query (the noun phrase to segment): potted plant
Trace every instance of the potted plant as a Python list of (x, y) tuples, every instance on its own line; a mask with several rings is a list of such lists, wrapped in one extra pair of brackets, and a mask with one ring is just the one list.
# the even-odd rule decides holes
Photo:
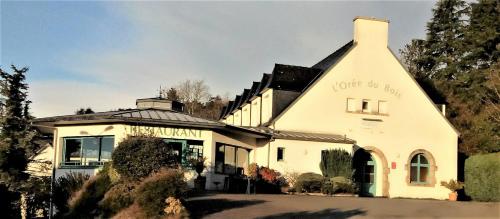
[(198, 176), (197, 177), (194, 181), (195, 188), (200, 190), (204, 190), (205, 189), (206, 177), (202, 176), (201, 174), (206, 167), (205, 163), (206, 159), (205, 157), (197, 157), (199, 158), (195, 158), (189, 159), (189, 163), (191, 167), (195, 170)]
[(463, 188), (463, 183), (452, 179), (448, 182), (444, 181), (441, 181), (441, 186), (445, 187), (451, 191), (451, 193), (449, 193), (449, 200), (452, 201), (456, 201), (458, 196), (457, 190), (459, 190)]

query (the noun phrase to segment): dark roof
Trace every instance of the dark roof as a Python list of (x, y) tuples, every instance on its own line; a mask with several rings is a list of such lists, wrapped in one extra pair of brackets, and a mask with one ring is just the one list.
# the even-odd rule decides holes
[(244, 90), (241, 96), (240, 100), (237, 105), (238, 106), (237, 109), (240, 108), (241, 108), (241, 106), (245, 103), (246, 103), (247, 100), (250, 93), (250, 89), (244, 89)]
[(308, 88), (312, 84), (327, 70), (336, 63), (354, 44), (352, 40), (316, 64), (310, 67), (297, 66), (291, 65), (275, 64), (274, 68), (271, 74), (264, 74), (260, 83), (256, 85), (259, 82), (254, 82), (251, 89), (250, 94), (246, 99), (244, 93), (243, 93), (241, 101), (237, 95), (233, 105), (231, 105), (231, 101), (228, 103), (226, 111), (221, 112), (221, 119), (233, 112), (247, 102), (252, 100), (257, 96), (258, 96), (265, 90), (269, 88), (280, 90), (302, 92)]
[(241, 98), (241, 95), (236, 95), (235, 100), (234, 98), (234, 102), (233, 104), (228, 112), (228, 113), (232, 113), (234, 110), (238, 108), (238, 104)]
[(298, 91), (302, 91), (307, 84), (319, 74), (320, 74), (321, 70), (307, 67), (288, 65), (279, 64), (275, 64), (272, 74), (271, 79), (266, 87), (278, 90)]
[(63, 125), (89, 123), (105, 123), (107, 122), (118, 123), (122, 122), (127, 123), (136, 123), (138, 122), (146, 124), (165, 124), (181, 126), (200, 127), (220, 127), (225, 125), (219, 122), (196, 117), (180, 112), (170, 110), (152, 109), (130, 109), (132, 110), (114, 111), (104, 112), (81, 115), (71, 115), (40, 118), (34, 120), (35, 124), (51, 123), (54, 125)]
[(312, 66), (312, 68), (322, 69), (320, 70), (325, 71), (328, 69), (338, 61), (340, 57), (342, 57), (354, 44), (353, 40), (352, 40), (346, 44), (325, 58), (319, 62)]
[(219, 119), (223, 118), (224, 117), (227, 110), (227, 106), (223, 106), (223, 109), (222, 107), (221, 111), (219, 115)]

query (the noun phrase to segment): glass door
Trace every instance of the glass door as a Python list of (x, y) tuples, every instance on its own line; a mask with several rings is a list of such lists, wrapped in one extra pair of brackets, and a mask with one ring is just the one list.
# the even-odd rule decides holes
[(165, 139), (165, 142), (173, 149), (174, 153), (176, 156), (176, 161), (184, 166), (187, 164), (186, 158), (186, 154), (188, 153), (187, 141), (185, 140), (179, 140), (169, 139)]

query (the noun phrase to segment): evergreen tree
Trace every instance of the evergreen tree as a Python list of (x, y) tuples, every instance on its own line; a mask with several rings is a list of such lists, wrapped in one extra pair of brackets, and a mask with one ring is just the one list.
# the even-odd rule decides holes
[(460, 66), (459, 64), (464, 52), (463, 48), (464, 28), (466, 23), (464, 19), (467, 12), (466, 2), (462, 0), (439, 0), (433, 10), (433, 17), (427, 25), (427, 37), (425, 45), (425, 52), (420, 62), (425, 63), (425, 70), (429, 72), (430, 77), (435, 78), (441, 81), (450, 81), (455, 79), (460, 72)]
[[(10, 74), (0, 69), (0, 76), (2, 80), (1, 94), (4, 98), (2, 105), (2, 113), (0, 123), (0, 187), (7, 189), (10, 197), (18, 197), (19, 193), (25, 190), (24, 186), (28, 178), (28, 174), (24, 172), (29, 161), (29, 157), (33, 156), (36, 149), (33, 141), (37, 133), (30, 124), (32, 118), (29, 113), (29, 106), (30, 102), (27, 98), (27, 92), (28, 86), (25, 82), (25, 75), (29, 68), (19, 69), (12, 65), (13, 74)], [(15, 215), (20, 216), (20, 212), (15, 212), (19, 209), (9, 208), (5, 210), (7, 215)], [(19, 203), (19, 198), (10, 199), (10, 203)], [(6, 194), (2, 192), (2, 196)], [(20, 204), (12, 204), (18, 206)]]
[(77, 115), (91, 114), (96, 113), (90, 108), (80, 108), (74, 113)]
[(173, 101), (179, 101), (179, 97), (176, 89), (174, 88), (170, 88), (166, 93), (166, 99)]

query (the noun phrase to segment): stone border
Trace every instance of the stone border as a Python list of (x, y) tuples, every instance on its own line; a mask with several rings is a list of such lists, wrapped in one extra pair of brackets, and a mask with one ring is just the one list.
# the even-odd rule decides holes
[[(435, 187), (436, 181), (435, 173), (437, 170), (437, 168), (435, 160), (431, 153), (429, 151), (422, 149), (417, 149), (410, 154), (405, 165), (406, 175), (406, 182), (408, 186), (427, 187)], [(428, 183), (422, 184), (411, 183), (410, 175), (411, 171), (410, 169), (411, 163), (411, 159), (418, 154), (423, 154), (424, 156), (428, 161), (430, 165), (429, 172), (429, 179)]]
[(359, 149), (363, 149), (367, 152), (375, 154), (381, 160), (382, 164), (382, 175), (383, 173), (382, 180), (382, 196), (385, 197), (390, 197), (389, 193), (389, 189), (390, 185), (388, 178), (388, 174), (390, 173), (390, 169), (388, 166), (387, 160), (385, 156), (381, 150), (373, 146), (368, 146), (364, 147), (360, 147)]

